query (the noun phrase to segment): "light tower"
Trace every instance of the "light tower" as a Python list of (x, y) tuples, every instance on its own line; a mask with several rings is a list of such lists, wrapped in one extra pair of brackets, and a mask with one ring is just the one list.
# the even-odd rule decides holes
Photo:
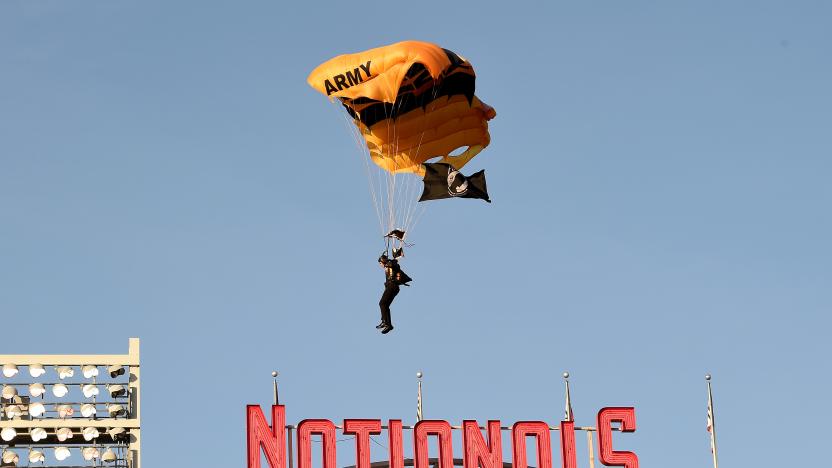
[(130, 338), (128, 354), (118, 355), (0, 355), (2, 393), (0, 400), (0, 444), (3, 466), (31, 465), (39, 462), (53, 467), (89, 465), (94, 466), (111, 466), (115, 468), (140, 468), (140, 377), (139, 338)]

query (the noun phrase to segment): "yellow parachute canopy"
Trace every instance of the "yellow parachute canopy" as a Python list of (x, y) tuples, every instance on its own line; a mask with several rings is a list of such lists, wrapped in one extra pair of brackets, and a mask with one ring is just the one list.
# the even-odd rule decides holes
[(318, 66), (309, 76), (307, 81), (314, 89), (331, 98), (338, 98), (352, 117), (365, 140), (372, 160), (378, 166), (391, 173), (408, 172), (423, 175), (423, 162), (436, 158), (459, 169), (490, 143), (487, 121), (496, 115), (495, 110), (474, 96), (475, 74), (472, 66), (461, 56), (431, 43), (416, 41), (406, 41), (358, 53), (338, 56)]

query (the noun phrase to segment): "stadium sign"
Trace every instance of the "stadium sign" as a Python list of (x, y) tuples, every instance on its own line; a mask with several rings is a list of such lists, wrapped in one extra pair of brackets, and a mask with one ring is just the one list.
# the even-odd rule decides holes
[[(297, 432), (297, 468), (312, 468), (312, 436), (321, 438), (322, 468), (338, 468), (336, 457), (337, 431), (355, 438), (356, 468), (370, 468), (370, 435), (380, 435), (384, 428), (388, 434), (388, 452), (389, 468), (404, 468), (403, 441), (404, 429), (413, 429), (414, 468), (429, 468), (428, 441), (430, 436), (437, 438), (439, 453), (438, 468), (453, 468), (452, 430), (460, 430), (462, 434), (464, 468), (503, 468), (502, 430), (511, 430), (513, 468), (528, 468), (527, 441), (532, 437), (537, 451), (537, 468), (553, 468), (551, 440), (551, 431), (558, 431), (560, 436), (560, 455), (562, 468), (577, 468), (575, 430), (597, 430), (600, 461), (607, 466), (622, 466), (626, 468), (638, 468), (638, 458), (634, 452), (613, 450), (613, 431), (632, 432), (636, 429), (635, 411), (634, 407), (604, 407), (597, 413), (596, 428), (576, 428), (573, 421), (561, 421), (558, 427), (552, 427), (545, 421), (519, 421), (508, 427), (503, 427), (499, 420), (488, 420), (486, 427), (473, 420), (464, 420), (461, 426), (453, 426), (445, 420), (421, 420), (411, 427), (405, 427), (399, 419), (390, 419), (383, 427), (381, 419), (345, 419), (340, 427), (328, 419), (305, 419), (294, 428)], [(287, 427), (285, 423), (285, 405), (272, 405), (272, 425), (270, 426), (260, 406), (250, 404), (247, 408), (247, 448), (248, 468), (261, 468), (261, 459), (264, 454), (269, 468), (286, 468), (287, 454)]]

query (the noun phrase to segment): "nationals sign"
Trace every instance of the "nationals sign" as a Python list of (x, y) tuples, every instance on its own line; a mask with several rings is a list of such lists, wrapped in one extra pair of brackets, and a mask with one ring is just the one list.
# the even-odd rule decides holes
[[(287, 443), (284, 405), (272, 405), (272, 423), (270, 427), (260, 405), (248, 405), (247, 413), (248, 468), (261, 468), (261, 450), (265, 455), (269, 468), (286, 468)], [(490, 420), (483, 429), (476, 421), (466, 419), (458, 429), (462, 430), (464, 468), (502, 468), (502, 433), (500, 420)], [(626, 468), (638, 468), (638, 458), (634, 452), (613, 450), (613, 423), (623, 432), (632, 432), (636, 430), (635, 410), (631, 407), (604, 407), (597, 413), (597, 423), (600, 461), (607, 466), (622, 466)], [(536, 468), (552, 468), (551, 428), (545, 421), (520, 421), (511, 425), (511, 438), (514, 468), (528, 468), (526, 444), (529, 437), (533, 438), (538, 458)], [(312, 435), (322, 437), (322, 455), (323, 468), (338, 468), (336, 461), (336, 425), (328, 419), (305, 419), (297, 425), (297, 468), (312, 468)], [(428, 437), (437, 437), (439, 451), (439, 468), (454, 468), (451, 425), (445, 420), (421, 420), (413, 426), (414, 468), (429, 468)], [(370, 468), (370, 436), (382, 433), (381, 419), (344, 419), (341, 434), (355, 436), (356, 452), (356, 468)], [(393, 419), (387, 422), (389, 468), (404, 468), (403, 443), (403, 425), (401, 420)], [(577, 468), (574, 421), (561, 421), (559, 426), (561, 467), (566, 468)]]

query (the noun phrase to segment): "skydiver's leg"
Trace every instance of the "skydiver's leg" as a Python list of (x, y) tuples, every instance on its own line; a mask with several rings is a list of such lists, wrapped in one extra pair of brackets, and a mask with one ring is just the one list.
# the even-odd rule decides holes
[(399, 291), (399, 287), (396, 285), (392, 285), (390, 286), (386, 286), (383, 294), (381, 299), (379, 303), (381, 311), (382, 318), (382, 322), (386, 324), (390, 327), (392, 327), (391, 314), (390, 306), (395, 298)]
[(386, 325), (391, 323), (391, 314), (390, 305), (392, 304), (395, 294), (390, 286), (386, 286), (384, 292), (379, 303), (380, 308), (381, 312), (381, 319), (382, 323)]

